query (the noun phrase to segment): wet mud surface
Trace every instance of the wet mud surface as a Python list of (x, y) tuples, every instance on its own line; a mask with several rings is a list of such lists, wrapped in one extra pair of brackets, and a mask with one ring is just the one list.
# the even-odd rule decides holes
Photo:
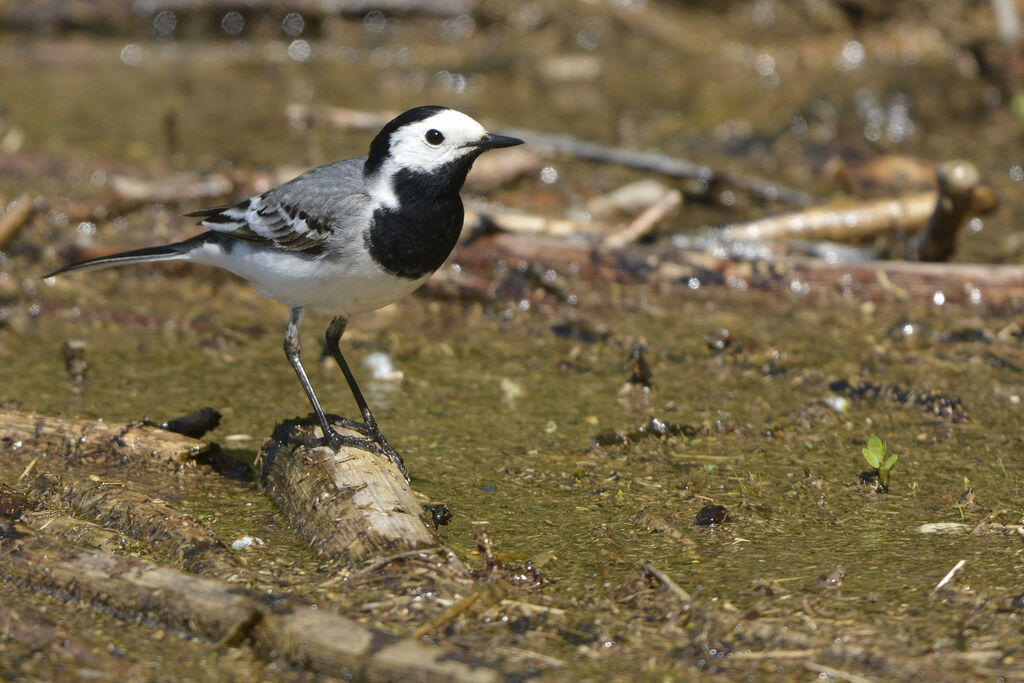
[[(447, 643), (514, 678), (662, 680), (705, 676), (860, 679), (1019, 677), (1024, 585), (1021, 408), (1024, 391), (1024, 309), (1019, 302), (952, 304), (941, 299), (868, 301), (831, 291), (758, 292), (730, 286), (622, 285), (559, 272), (560, 297), (531, 280), (502, 289), (516, 263), (494, 268), (492, 295), (475, 299), (421, 294), (352, 321), (343, 343), (381, 427), (406, 460), (415, 490), (452, 513), (437, 534), (477, 576), (473, 589), (351, 570), (313, 555), (242, 467), (162, 467), (95, 454), (30, 453), (0, 440), (0, 482), (40, 498), (39, 475), (114, 482), (189, 516), (220, 542), (245, 587), (329, 609), (401, 637), (437, 620), (423, 641)], [(244, 40), (209, 32), (210, 11), (181, 13), (171, 38), (132, 18), (112, 36), (60, 29), (39, 39), (9, 23), (0, 52), (4, 204), (28, 191), (39, 211), (0, 255), (0, 403), (90, 420), (166, 422), (210, 405), (222, 418), (202, 439), (220, 446), (219, 462), (250, 463), (277, 423), (309, 411), (280, 346), (288, 312), (227, 275), (170, 265), (40, 279), (70, 254), (101, 246), (138, 246), (191, 235), (187, 203), (151, 202), (128, 208), (104, 200), (113, 174), (161, 178), (178, 171), (266, 173), (363, 153), (367, 133), (289, 127), (283, 109), (291, 102), (385, 110), (434, 100), (468, 110), (495, 130), (514, 125), (695, 158), (824, 196), (838, 190), (822, 170), (828, 158), (898, 152), (932, 160), (970, 158), (1000, 197), (1000, 208), (961, 234), (954, 262), (1019, 263), (1021, 130), (1008, 111), (1006, 84), (985, 77), (969, 49), (993, 30), (983, 17), (954, 31), (956, 10), (925, 25), (912, 13), (869, 17), (859, 34), (842, 15), (806, 16), (778, 3), (732, 3), (719, 12), (652, 3), (596, 4), (565, 13), (548, 4), (481, 3), (470, 22), (451, 17), (310, 18), (302, 33), (288, 36), (277, 17), (250, 17)], [(245, 643), (212, 643), (8, 584), (0, 620), (23, 629), (0, 644), (3, 678), (52, 678), (70, 666), (136, 678), (299, 680), (309, 676), (281, 660), (255, 656)], [(559, 159), (538, 174), (489, 193), (489, 199), (557, 216), (637, 176), (622, 169)], [(324, 319), (311, 317), (303, 335), (305, 363), (328, 413), (356, 412), (333, 361), (317, 362)], [(745, 197), (685, 205), (655, 239), (777, 209)], [(863, 449), (875, 434), (899, 457), (884, 494), (863, 479)], [(383, 351), (405, 379), (372, 380), (363, 360)], [(130, 544), (121, 550), (164, 564), (178, 561), (165, 549)], [(468, 592), (480, 597), (453, 617), (439, 618)], [(228, 550), (245, 535), (263, 542)], [(967, 525), (933, 534), (936, 522)]]

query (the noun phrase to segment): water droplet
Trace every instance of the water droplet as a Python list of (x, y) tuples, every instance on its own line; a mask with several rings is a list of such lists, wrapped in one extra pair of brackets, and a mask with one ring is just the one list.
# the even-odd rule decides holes
[(304, 62), (308, 60), (311, 54), (311, 46), (306, 40), (298, 39), (290, 43), (287, 50), (288, 56), (295, 61)]
[(220, 23), (222, 30), (226, 33), (233, 36), (239, 35), (243, 31), (245, 24), (245, 20), (242, 14), (236, 11), (232, 11), (225, 14)]
[(294, 12), (289, 12), (283, 19), (281, 23), (282, 29), (286, 35), (294, 37), (300, 35), (303, 31), (305, 27), (305, 21), (301, 14)]

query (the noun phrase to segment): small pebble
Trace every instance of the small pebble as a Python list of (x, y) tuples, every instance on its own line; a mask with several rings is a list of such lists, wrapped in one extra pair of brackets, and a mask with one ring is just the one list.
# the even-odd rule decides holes
[(826, 405), (837, 412), (846, 412), (849, 406), (849, 401), (847, 398), (840, 396), (826, 396), (823, 400)]
[(239, 538), (232, 542), (230, 547), (234, 550), (241, 550), (253, 546), (260, 546), (265, 545), (263, 541), (257, 537), (253, 537), (247, 535)]

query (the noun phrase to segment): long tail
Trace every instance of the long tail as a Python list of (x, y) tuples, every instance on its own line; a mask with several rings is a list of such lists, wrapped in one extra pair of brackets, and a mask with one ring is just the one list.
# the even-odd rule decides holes
[(47, 278), (71, 271), (83, 269), (96, 269), (134, 263), (165, 261), (185, 258), (194, 248), (204, 242), (207, 238), (208, 232), (184, 241), (166, 245), (133, 250), (87, 260), (67, 265), (45, 276)]

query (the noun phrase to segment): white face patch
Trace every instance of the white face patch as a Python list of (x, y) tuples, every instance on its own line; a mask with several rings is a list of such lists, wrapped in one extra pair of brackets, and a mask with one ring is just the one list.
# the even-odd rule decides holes
[(446, 109), (425, 119), (406, 125), (393, 132), (390, 139), (390, 157), (385, 163), (385, 172), (389, 174), (402, 168), (423, 172), (434, 170), (472, 152), (472, 148), (465, 145), (481, 140), (487, 131), (471, 117), (454, 110)]

